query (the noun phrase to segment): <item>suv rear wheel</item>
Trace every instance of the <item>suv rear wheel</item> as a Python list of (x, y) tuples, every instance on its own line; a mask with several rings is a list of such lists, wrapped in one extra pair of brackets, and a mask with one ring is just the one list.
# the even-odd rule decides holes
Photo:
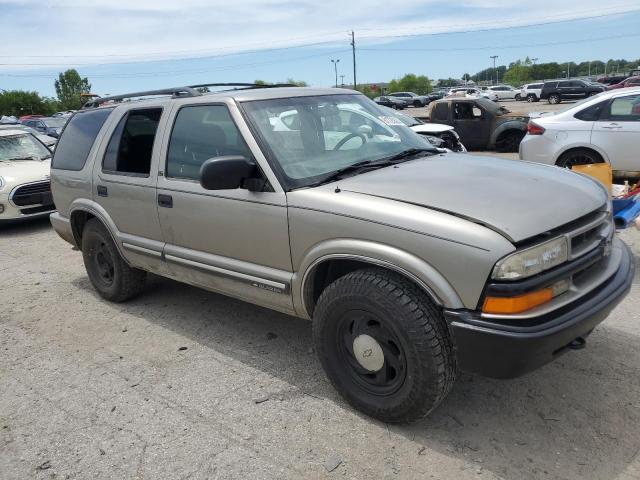
[(576, 165), (582, 165), (599, 163), (603, 163), (604, 161), (600, 154), (593, 150), (586, 148), (575, 148), (577, 149), (570, 150), (562, 154), (559, 158), (556, 163), (557, 166), (565, 168), (570, 168)]
[(82, 236), (82, 250), (85, 267), (91, 283), (100, 295), (105, 299), (116, 302), (121, 302), (129, 299), (139, 294), (145, 288), (146, 272), (130, 267), (121, 256), (105, 226), (98, 219), (94, 218), (86, 223)]
[(423, 106), (421, 101), (417, 100), (416, 99), (413, 103), (413, 106), (417, 108), (417, 107), (421, 107)]
[(319, 300), (314, 314), (313, 333), (314, 344), (325, 372), (336, 389), (351, 405), (369, 415), (386, 422), (404, 422), (414, 420), (431, 412), (447, 395), (455, 379), (456, 365), (452, 343), (441, 312), (436, 306), (420, 289), (400, 275), (382, 269), (372, 268), (352, 272), (340, 278), (326, 288)]
[(527, 100), (527, 102), (532, 103), (537, 101), (537, 98), (535, 94), (528, 94), (526, 98)]
[(548, 99), (548, 102), (551, 104), (557, 104), (561, 103), (561, 98), (559, 94), (551, 94)]

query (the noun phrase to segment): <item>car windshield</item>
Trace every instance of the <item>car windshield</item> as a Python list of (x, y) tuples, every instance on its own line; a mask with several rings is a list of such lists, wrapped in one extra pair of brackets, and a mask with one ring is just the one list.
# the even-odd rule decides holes
[(21, 134), (17, 135), (12, 135), (0, 136), (0, 161), (13, 161), (29, 159), (42, 160), (51, 156), (50, 151), (30, 134)]
[(254, 125), (274, 162), (274, 168), (289, 189), (317, 184), (348, 167), (382, 161), (411, 150), (425, 150), (429, 153), (438, 153), (428, 142), (408, 128), (395, 116), (391, 115), (369, 99), (361, 95), (326, 95), (252, 101), (243, 103), (243, 107), (250, 123)]
[(47, 127), (54, 128), (62, 128), (66, 123), (67, 119), (63, 118), (47, 118), (49, 119), (44, 119), (43, 121)]

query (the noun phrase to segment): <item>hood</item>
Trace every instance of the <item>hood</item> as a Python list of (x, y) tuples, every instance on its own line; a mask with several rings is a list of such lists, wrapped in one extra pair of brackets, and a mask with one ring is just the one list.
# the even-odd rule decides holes
[(50, 159), (41, 161), (31, 160), (9, 161), (11, 162), (0, 161), (0, 175), (4, 180), (7, 186), (12, 187), (20, 184), (40, 181), (49, 179), (50, 173)]
[(418, 133), (441, 133), (445, 131), (453, 130), (452, 126), (434, 123), (426, 123), (424, 124), (420, 124), (409, 127), (414, 131)]
[(484, 225), (500, 233), (512, 242), (519, 242), (565, 224), (603, 207), (608, 198), (605, 191), (589, 178), (557, 167), (517, 161), (452, 153), (423, 158), (401, 164), (396, 168), (385, 168), (340, 180), (339, 185), (341, 190), (414, 204), (441, 211)]

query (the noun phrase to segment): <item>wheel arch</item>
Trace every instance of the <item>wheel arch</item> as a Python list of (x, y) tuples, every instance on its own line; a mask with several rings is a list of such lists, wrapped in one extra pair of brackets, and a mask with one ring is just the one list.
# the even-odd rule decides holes
[(556, 152), (553, 159), (553, 165), (557, 165), (557, 163), (561, 156), (568, 152), (573, 150), (584, 149), (592, 150), (601, 156), (605, 163), (611, 164), (610, 160), (608, 156), (604, 150), (597, 146), (589, 143), (575, 143), (566, 145)]
[(100, 205), (90, 200), (82, 199), (71, 203), (69, 218), (72, 232), (76, 245), (81, 251), (82, 247), (82, 232), (87, 222), (93, 218), (97, 218), (105, 227), (109, 233), (120, 254), (127, 264), (129, 263), (122, 249), (116, 233), (117, 227), (108, 214)]
[(499, 125), (493, 132), (491, 136), (490, 143), (494, 147), (499, 138), (506, 133), (512, 130), (522, 133), (525, 132), (526, 134), (527, 126), (521, 122), (517, 121), (508, 121)]
[(306, 257), (294, 278), (293, 286), (294, 304), (299, 314), (307, 318), (312, 318), (316, 303), (322, 292), (330, 283), (352, 271), (369, 267), (380, 267), (399, 274), (415, 284), (439, 306), (450, 308), (463, 308), (463, 303), (454, 289), (444, 277), (432, 266), (423, 260), (407, 252), (385, 245), (380, 245), (364, 241), (349, 240), (344, 244), (345, 248), (339, 249), (341, 241), (328, 241), (328, 245), (319, 245)]

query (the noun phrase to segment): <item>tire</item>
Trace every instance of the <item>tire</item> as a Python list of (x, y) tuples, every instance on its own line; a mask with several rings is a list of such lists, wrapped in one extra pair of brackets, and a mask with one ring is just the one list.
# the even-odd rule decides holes
[(525, 134), (518, 130), (509, 130), (500, 136), (496, 142), (496, 150), (500, 152), (511, 153), (519, 151), (519, 145), (523, 138)]
[(515, 97), (515, 101), (521, 101), (522, 99), (520, 94), (516, 94)]
[(559, 94), (551, 94), (548, 99), (548, 103), (551, 104), (557, 104), (561, 103), (561, 98)]
[(417, 100), (413, 102), (413, 106), (417, 108), (423, 106), (421, 101)]
[(392, 108), (395, 110), (398, 110), (399, 108), (400, 107), (396, 104), (393, 104)]
[[(398, 274), (380, 268), (371, 268), (352, 272), (340, 278), (327, 287), (320, 297), (313, 318), (313, 340), (320, 361), (329, 379), (335, 388), (352, 406), (366, 414), (385, 422), (396, 423), (413, 421), (430, 413), (448, 395), (456, 376), (456, 363), (452, 341), (440, 310), (417, 286)], [(356, 358), (356, 350), (362, 360), (376, 363), (367, 370)], [(373, 342), (365, 342), (367, 335)]]
[(591, 97), (597, 95), (598, 93), (602, 93), (601, 92), (597, 92), (593, 91), (594, 92), (589, 92), (588, 97)]
[(122, 302), (134, 297), (141, 293), (145, 286), (146, 272), (141, 270), (129, 267), (121, 256), (105, 226), (98, 219), (94, 218), (86, 223), (82, 236), (82, 250), (85, 267), (89, 278), (93, 286), (102, 297), (112, 302)]
[(534, 94), (528, 94), (526, 98), (526, 99), (528, 103), (532, 103), (537, 101), (536, 95)]
[(603, 163), (604, 160), (600, 154), (593, 150), (586, 148), (575, 148), (564, 153), (557, 159), (556, 165), (563, 168), (570, 168), (576, 165), (582, 165), (599, 163)]

